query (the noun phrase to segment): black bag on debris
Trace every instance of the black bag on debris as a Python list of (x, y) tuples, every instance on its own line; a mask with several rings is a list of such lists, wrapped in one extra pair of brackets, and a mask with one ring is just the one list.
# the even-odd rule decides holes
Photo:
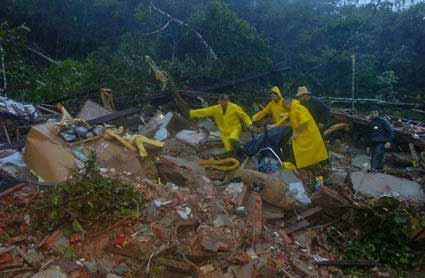
[(279, 156), (282, 156), (281, 149), (282, 146), (286, 145), (289, 139), (292, 135), (292, 128), (286, 126), (282, 126), (265, 131), (259, 134), (249, 142), (243, 146), (243, 151), (249, 156), (253, 156), (257, 154), (260, 149), (268, 147), (272, 148)]

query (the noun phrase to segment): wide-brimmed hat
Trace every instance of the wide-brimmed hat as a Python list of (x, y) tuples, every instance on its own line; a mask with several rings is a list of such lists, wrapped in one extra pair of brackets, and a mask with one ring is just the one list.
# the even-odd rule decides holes
[(297, 98), (302, 95), (309, 94), (307, 95), (311, 95), (311, 92), (309, 92), (306, 86), (301, 86), (303, 87), (298, 87), (297, 93), (295, 97), (297, 97)]

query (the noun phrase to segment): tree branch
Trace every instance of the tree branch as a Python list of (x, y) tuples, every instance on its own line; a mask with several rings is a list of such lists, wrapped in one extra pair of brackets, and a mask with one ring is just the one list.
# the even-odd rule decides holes
[(6, 73), (5, 69), (4, 58), (4, 50), (0, 41), (0, 46), (1, 62), (2, 69), (3, 83), (3, 88), (0, 90), (5, 93), (6, 93), (7, 85)]
[(164, 26), (157, 30), (143, 35), (148, 36), (153, 35), (163, 31), (168, 27), (171, 21), (170, 19)]
[(41, 57), (47, 60), (52, 63), (56, 64), (57, 65), (61, 64), (61, 63), (55, 60), (53, 60), (53, 59), (38, 51), (30, 47), (27, 47), (27, 49)]
[[(178, 19), (174, 18), (174, 17), (158, 8), (151, 2), (150, 4), (152, 8), (161, 14), (167, 17), (169, 20), (186, 27), (189, 28), (191, 27), (186, 23)], [(195, 30), (193, 30), (193, 31), (205, 47), (212, 58), (216, 60), (218, 58), (214, 51), (209, 45), (200, 33)]]

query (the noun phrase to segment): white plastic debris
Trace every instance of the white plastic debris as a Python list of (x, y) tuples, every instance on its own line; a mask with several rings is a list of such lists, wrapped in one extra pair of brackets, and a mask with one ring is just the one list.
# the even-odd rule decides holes
[(176, 138), (181, 141), (188, 144), (192, 145), (196, 145), (200, 144), (200, 142), (206, 139), (206, 135), (204, 132), (197, 130), (199, 131), (193, 130), (184, 129), (182, 130), (176, 134)]
[(18, 151), (17, 151), (12, 154), (1, 158), (0, 159), (0, 167), (2, 168), (7, 165), (11, 165), (15, 166), (19, 168), (24, 168), (26, 167), (26, 163), (24, 162), (22, 153)]
[(187, 220), (192, 218), (192, 212), (190, 208), (189, 207), (185, 207), (179, 206), (175, 208), (177, 213), (182, 219)]
[(24, 104), (20, 103), (8, 98), (0, 96), (0, 111), (3, 112), (17, 116), (23, 117), (29, 119), (31, 118), (34, 119), (38, 118), (40, 115), (35, 106), (30, 104)]
[(306, 205), (311, 204), (311, 200), (306, 193), (303, 183), (299, 182), (295, 182), (293, 183), (289, 183), (289, 195), (294, 198), (301, 204)]

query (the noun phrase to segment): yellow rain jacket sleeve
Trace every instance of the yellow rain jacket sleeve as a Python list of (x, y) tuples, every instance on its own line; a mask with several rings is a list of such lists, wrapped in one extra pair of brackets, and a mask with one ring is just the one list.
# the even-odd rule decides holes
[(212, 117), (221, 133), (221, 137), (226, 151), (231, 151), (232, 149), (231, 140), (239, 141), (239, 137), (242, 130), (241, 119), (247, 127), (251, 126), (252, 122), (250, 118), (244, 111), (241, 107), (231, 102), (228, 102), (227, 108), (224, 114), (221, 105), (216, 105), (205, 108), (192, 110), (190, 112), (190, 117), (193, 118)]
[(268, 103), (264, 108), (255, 114), (252, 118), (254, 121), (258, 121), (262, 119), (271, 113), (272, 115), (273, 121), (274, 123), (278, 123), (284, 116), (288, 111), (283, 107), (283, 97), (282, 97), (280, 89), (276, 86), (272, 88), (272, 92), (276, 94), (279, 98), (278, 103), (273, 100)]
[(313, 165), (325, 160), (328, 159), (328, 153), (319, 129), (316, 123), (308, 110), (303, 106), (302, 106), (298, 100), (292, 100), (291, 107), (289, 114), (289, 123), (295, 132), (301, 125), (305, 124), (305, 128), (299, 133), (298, 137), (294, 140), (292, 144), (297, 167), (298, 169)]

